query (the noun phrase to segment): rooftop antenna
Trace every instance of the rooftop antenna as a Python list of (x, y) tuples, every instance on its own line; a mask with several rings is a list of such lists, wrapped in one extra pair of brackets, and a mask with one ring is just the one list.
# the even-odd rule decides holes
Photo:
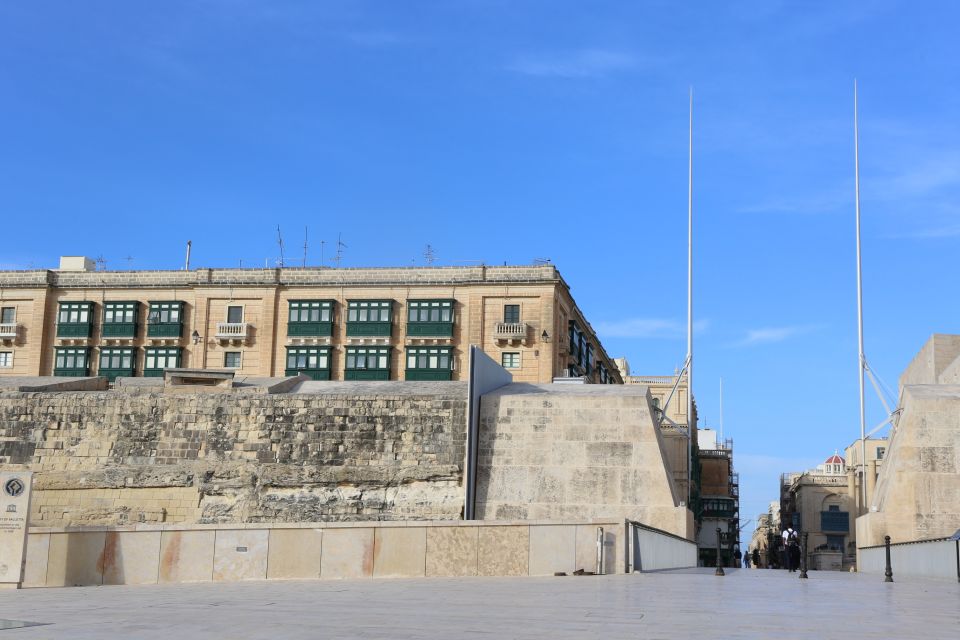
[(284, 245), (281, 234), (280, 227), (278, 224), (277, 228), (278, 240), (278, 244), (280, 252), (280, 257), (278, 265), (281, 269), (284, 267)]
[(321, 259), (320, 263), (322, 267), (324, 264), (324, 254), (325, 244), (326, 244), (325, 240), (321, 240), (320, 242), (321, 254)]
[(303, 255), (302, 267), (306, 267), (307, 256), (308, 246), (308, 229), (305, 225), (305, 236), (303, 248), (304, 252)]
[(341, 264), (343, 257), (343, 249), (348, 248), (346, 244), (342, 242), (342, 234), (338, 233), (337, 248), (336, 254), (332, 260), (336, 265), (338, 269)]
[(133, 262), (133, 257), (129, 255), (125, 258), (125, 259), (127, 263), (127, 270), (131, 270), (132, 260)]
[(431, 245), (427, 244), (424, 251), (424, 256), (425, 262), (428, 266), (433, 264), (435, 261), (435, 253)]
[(723, 386), (722, 377), (720, 377), (719, 404), (719, 421), (720, 441), (723, 442)]
[(106, 271), (106, 261), (101, 253), (96, 259), (97, 271)]
[(547, 265), (551, 263), (551, 258), (546, 258), (539, 257), (533, 259), (533, 264), (536, 266), (542, 266)]

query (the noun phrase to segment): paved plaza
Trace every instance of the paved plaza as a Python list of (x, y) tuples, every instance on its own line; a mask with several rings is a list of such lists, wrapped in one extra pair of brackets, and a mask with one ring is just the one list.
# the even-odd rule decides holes
[(532, 578), (493, 578), (232, 583), (133, 587), (125, 586), (43, 589), (0, 592), (0, 618), (42, 624), (0, 631), (0, 638), (138, 639), (277, 638), (439, 638), (462, 637), (521, 638), (778, 638), (812, 638), (957, 639), (960, 635), (960, 585), (953, 581), (908, 580), (886, 585), (881, 576), (813, 572), (806, 582), (787, 572), (764, 570), (730, 570), (723, 579), (704, 569), (625, 576)]

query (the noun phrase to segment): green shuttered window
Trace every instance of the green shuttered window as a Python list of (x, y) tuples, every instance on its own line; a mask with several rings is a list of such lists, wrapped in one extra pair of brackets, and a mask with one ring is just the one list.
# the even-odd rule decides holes
[(54, 375), (59, 376), (82, 377), (89, 375), (89, 366), (88, 357), (89, 349), (85, 347), (59, 347), (55, 349), (55, 358)]
[(408, 321), (407, 330), (407, 336), (452, 337), (454, 322), (454, 300), (410, 300), (407, 304), (408, 309), (407, 316)]
[(315, 380), (330, 380), (330, 347), (316, 347), (308, 346), (306, 347), (287, 347), (285, 375), (294, 376), (304, 374)]
[(93, 302), (60, 302), (58, 309), (57, 337), (90, 338), (92, 330), (92, 324)]
[(353, 337), (374, 336), (372, 337), (390, 336), (392, 332), (392, 300), (359, 300), (357, 301), (349, 301), (347, 319), (347, 335)]
[(181, 355), (182, 351), (180, 347), (146, 347), (145, 352), (143, 377), (162, 377), (165, 368), (177, 368), (181, 366)]
[(287, 336), (327, 337), (332, 335), (334, 300), (291, 300), (289, 304)]
[(452, 375), (452, 347), (407, 347), (406, 352), (406, 364), (405, 379), (410, 380), (450, 380)]
[(178, 338), (182, 336), (183, 320), (183, 301), (157, 301), (149, 303), (147, 336), (161, 338), (167, 337)]
[(127, 347), (115, 348), (111, 348), (103, 347), (100, 351), (98, 374), (107, 377), (112, 383), (118, 377), (129, 377), (134, 375), (136, 362), (135, 349)]
[(346, 347), (345, 380), (390, 380), (391, 347)]
[(135, 301), (128, 301), (124, 302), (105, 302), (103, 306), (103, 318), (102, 333), (103, 337), (117, 337), (132, 338), (136, 336), (138, 311), (139, 303)]

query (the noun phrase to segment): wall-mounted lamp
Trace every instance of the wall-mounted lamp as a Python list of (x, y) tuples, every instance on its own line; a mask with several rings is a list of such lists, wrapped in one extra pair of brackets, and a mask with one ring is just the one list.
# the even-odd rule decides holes
[(195, 345), (200, 343), (202, 338), (197, 330), (192, 331), (192, 338), (193, 342)]
[(541, 335), (541, 341), (545, 343), (549, 343), (551, 341), (551, 337), (550, 336), (546, 330), (543, 330), (542, 334)]

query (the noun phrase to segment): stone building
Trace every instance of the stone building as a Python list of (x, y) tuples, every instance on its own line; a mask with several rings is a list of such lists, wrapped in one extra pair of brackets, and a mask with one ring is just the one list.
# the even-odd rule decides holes
[(960, 335), (934, 334), (900, 376), (898, 405), (889, 439), (884, 448), (883, 462), (872, 488), (868, 472), (866, 512), (856, 520), (858, 548), (882, 544), (886, 534), (895, 542), (908, 542), (949, 537), (960, 528)]
[(517, 381), (547, 383), (558, 377), (575, 377), (597, 383), (620, 383), (622, 378), (571, 295), (570, 288), (553, 265), (488, 267), (201, 269), (177, 271), (95, 271), (91, 259), (63, 257), (60, 270), (0, 271), (0, 376), (64, 376), (161, 377), (165, 368), (233, 369), (240, 376), (278, 376), (304, 374), (316, 380), (465, 380), (466, 350), (473, 343), (509, 370)]
[(733, 439), (719, 441), (716, 430), (700, 428), (697, 432), (698, 499), (693, 505), (697, 526), (698, 559), (700, 566), (717, 566), (717, 531), (720, 531), (721, 566), (735, 566), (735, 554), (739, 540), (739, 477), (733, 466)]

